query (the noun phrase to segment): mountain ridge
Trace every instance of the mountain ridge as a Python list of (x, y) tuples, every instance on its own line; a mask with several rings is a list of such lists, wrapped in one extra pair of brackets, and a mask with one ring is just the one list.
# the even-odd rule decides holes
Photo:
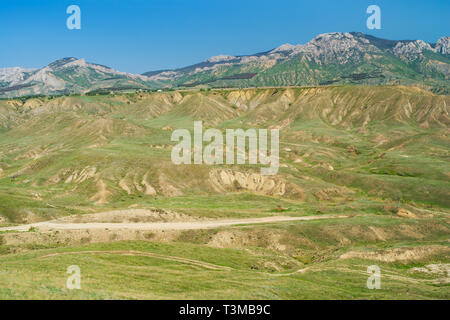
[[(395, 80), (409, 80), (404, 84), (417, 84), (437, 70), (438, 74), (432, 75), (431, 78), (447, 81), (450, 74), (448, 53), (449, 43), (449, 37), (441, 37), (436, 44), (429, 44), (421, 40), (387, 40), (360, 33), (352, 33), (330, 33), (318, 35), (308, 43), (299, 45), (285, 44), (269, 51), (254, 55), (236, 56), (217, 56), (222, 58), (213, 57), (195, 65), (173, 70), (165, 70), (159, 73), (143, 73), (155, 81), (159, 81), (163, 84), (170, 83), (179, 87), (217, 84), (212, 86), (230, 86), (230, 81), (220, 83), (224, 76), (229, 77), (225, 80), (240, 80), (235, 86), (264, 86), (317, 85), (334, 83), (353, 74), (360, 76), (365, 73), (382, 69), (383, 76), (389, 78), (393, 85)], [(260, 77), (246, 83), (239, 78), (235, 79), (229, 78), (232, 74), (257, 73)], [(294, 78), (290, 79), (285, 77), (294, 71)], [(435, 54), (440, 57), (428, 58), (427, 54)], [(388, 81), (380, 80), (373, 84), (389, 83)], [(322, 70), (325, 65), (332, 68)], [(383, 60), (375, 63), (371, 60)], [(425, 70), (428, 66), (432, 70)], [(333, 68), (343, 70), (329, 70)], [(395, 65), (391, 69), (389, 65)], [(406, 70), (395, 70), (397, 68)], [(313, 75), (317, 72), (318, 76)]]
[(24, 69), (20, 67), (0, 69), (0, 96), (6, 98), (29, 95), (108, 93), (112, 91), (204, 87), (220, 88), (227, 87), (301, 86), (310, 85), (351, 84), (366, 84), (371, 85), (394, 84), (414, 85), (439, 93), (448, 94), (450, 73), (450, 36), (441, 37), (436, 43), (428, 43), (422, 40), (393, 40), (383, 39), (357, 32), (335, 32), (318, 35), (306, 44), (284, 44), (271, 50), (250, 55), (216, 55), (196, 64), (176, 69), (166, 69), (135, 74), (118, 71), (103, 65), (72, 57), (59, 59), (40, 69)]

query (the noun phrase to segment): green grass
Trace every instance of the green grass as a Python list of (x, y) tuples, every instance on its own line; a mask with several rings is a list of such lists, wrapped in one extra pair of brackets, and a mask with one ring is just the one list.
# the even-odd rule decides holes
[[(159, 244), (144, 242), (118, 242), (60, 249), (52, 249), (22, 254), (0, 256), (2, 268), (0, 275), (0, 298), (5, 299), (35, 298), (56, 299), (201, 299), (406, 299), (448, 299), (450, 294), (448, 286), (434, 285), (425, 281), (417, 275), (413, 278), (396, 278), (407, 274), (406, 268), (379, 262), (382, 272), (382, 290), (370, 290), (366, 288), (367, 275), (366, 270), (370, 262), (357, 259), (325, 262), (312, 271), (304, 273), (287, 274), (297, 269), (289, 266), (283, 271), (273, 271), (264, 267), (264, 263), (273, 261), (274, 256), (267, 252), (253, 255), (244, 250), (232, 249), (218, 249), (195, 245), (179, 243), (171, 244)], [(88, 251), (120, 251), (129, 250), (190, 259), (230, 268), (230, 270), (212, 270), (196, 265), (152, 257), (112, 254), (108, 253), (88, 254), (65, 254), (43, 257), (48, 254), (56, 253)], [(66, 290), (65, 285), (67, 277), (66, 270), (69, 265), (78, 265), (81, 269), (81, 290)]]

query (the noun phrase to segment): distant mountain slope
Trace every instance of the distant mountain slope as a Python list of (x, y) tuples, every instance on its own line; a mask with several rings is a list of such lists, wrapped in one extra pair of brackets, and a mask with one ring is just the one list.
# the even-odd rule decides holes
[(140, 89), (208, 87), (219, 88), (223, 87), (312, 86), (337, 84), (398, 85), (414, 85), (439, 93), (448, 94), (450, 90), (450, 37), (443, 37), (433, 45), (420, 40), (405, 40), (399, 41), (382, 39), (360, 33), (329, 33), (317, 36), (305, 45), (285, 44), (273, 50), (252, 55), (241, 56), (219, 55), (197, 64), (179, 69), (152, 71), (137, 75), (120, 72), (104, 66), (87, 62), (83, 59), (69, 58), (58, 60), (41, 69), (32, 69), (12, 68), (0, 69), (0, 97), (12, 97), (29, 95), (68, 94), (72, 93), (105, 92), (129, 89)]
[(180, 69), (145, 73), (152, 81), (174, 87), (191, 87), (202, 85), (213, 87), (283, 86), (312, 85), (324, 85), (337, 83), (378, 84), (413, 84), (448, 91), (450, 74), (449, 37), (443, 37), (435, 44), (429, 44), (421, 40), (411, 41), (397, 41), (381, 39), (360, 33), (331, 33), (319, 35), (305, 45), (296, 45), (286, 44), (268, 52), (247, 56), (232, 56), (224, 55), (213, 57), (198, 64)]
[(41, 69), (27, 70), (20, 68), (14, 68), (0, 69), (0, 96), (13, 97), (13, 96), (36, 95), (60, 94), (83, 93), (97, 89), (138, 88), (147, 88), (147, 77), (139, 75), (129, 74), (117, 71), (105, 66), (87, 62), (83, 59), (78, 59), (71, 57), (58, 60)]

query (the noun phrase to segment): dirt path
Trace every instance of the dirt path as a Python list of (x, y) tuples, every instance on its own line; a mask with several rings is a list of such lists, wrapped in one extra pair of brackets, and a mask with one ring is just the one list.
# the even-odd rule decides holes
[[(137, 251), (129, 250), (131, 251), (124, 251), (114, 250), (112, 251), (83, 251), (67, 252), (63, 252), (48, 254), (38, 257), (40, 259), (50, 258), (52, 257), (64, 255), (102, 255), (106, 254), (111, 255), (137, 256), (141, 256), (159, 259), (169, 261), (177, 262), (190, 265), (204, 268), (209, 270), (224, 271), (234, 271), (247, 272), (250, 270), (244, 270), (236, 269), (226, 266), (219, 265), (197, 260), (180, 257), (166, 255), (147, 252)], [(272, 277), (276, 277), (291, 276), (300, 273), (304, 273), (311, 268), (304, 268), (292, 272), (286, 273), (271, 273), (265, 272), (251, 271), (251, 273), (255, 273)]]
[(95, 254), (107, 254), (114, 255), (137, 256), (142, 256), (177, 262), (201, 267), (212, 270), (220, 270), (227, 271), (232, 270), (232, 268), (209, 263), (202, 261), (191, 259), (179, 257), (165, 255), (153, 253), (137, 251), (80, 251), (78, 252), (65, 252), (49, 254), (39, 257), (40, 258), (46, 258), (63, 255), (72, 255)]
[[(186, 258), (154, 253), (130, 250), (128, 251), (118, 250), (108, 251), (83, 251), (67, 252), (63, 252), (48, 254), (38, 257), (40, 259), (50, 258), (52, 257), (64, 255), (101, 255), (106, 254), (113, 255), (136, 256), (142, 256), (164, 260), (177, 262), (194, 266), (200, 267), (211, 270), (226, 271), (235, 271), (248, 272), (248, 270), (240, 270), (225, 266), (210, 263), (198, 260), (190, 259)], [(268, 276), (275, 277), (291, 276), (299, 273), (303, 273), (307, 272), (311, 268), (303, 268), (292, 272), (286, 273), (271, 273), (265, 272), (251, 271), (252, 273), (256, 273)]]
[(138, 230), (182, 230), (205, 229), (214, 228), (237, 225), (270, 223), (296, 221), (303, 221), (327, 219), (337, 219), (348, 218), (351, 216), (341, 215), (324, 215), (320, 216), (288, 217), (277, 216), (261, 218), (235, 219), (204, 221), (192, 222), (174, 222), (140, 223), (65, 223), (55, 220), (11, 227), (0, 228), (0, 231), (29, 231), (31, 227), (41, 230), (76, 230), (99, 229), (117, 230), (121, 229)]

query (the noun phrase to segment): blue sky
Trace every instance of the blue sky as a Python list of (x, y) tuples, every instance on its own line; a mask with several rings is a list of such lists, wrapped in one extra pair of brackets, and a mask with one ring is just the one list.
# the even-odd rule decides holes
[[(450, 0), (444, 0), (368, 0), (316, 0), (312, 1), (294, 0), (146, 0), (0, 0), (0, 67), (22, 66), (27, 67), (41, 67), (59, 58), (73, 56), (109, 66), (122, 71), (138, 73), (154, 70), (186, 66), (219, 54), (235, 55), (262, 52), (286, 43), (298, 44), (307, 42), (317, 34), (329, 32), (358, 31), (389, 39), (421, 39), (434, 43), (439, 37), (450, 34)], [(373, 4), (380, 6), (382, 15), (382, 30), (368, 30), (366, 26), (366, 8)], [(66, 8), (74, 3), (81, 8), (82, 30), (68, 30), (66, 26)]]

